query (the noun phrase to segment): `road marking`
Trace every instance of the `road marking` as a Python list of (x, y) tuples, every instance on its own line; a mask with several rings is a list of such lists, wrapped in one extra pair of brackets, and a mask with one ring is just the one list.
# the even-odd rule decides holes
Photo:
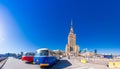
[(88, 68), (91, 69), (95, 69), (93, 68)]

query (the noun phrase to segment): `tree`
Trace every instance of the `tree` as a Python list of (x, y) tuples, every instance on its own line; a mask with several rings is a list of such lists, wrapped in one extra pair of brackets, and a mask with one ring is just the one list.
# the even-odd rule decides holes
[(81, 50), (78, 52), (81, 53)]
[(83, 53), (84, 53), (88, 52), (88, 49), (86, 47), (84, 50), (83, 48)]
[(97, 49), (96, 50), (95, 48), (94, 53), (97, 54)]

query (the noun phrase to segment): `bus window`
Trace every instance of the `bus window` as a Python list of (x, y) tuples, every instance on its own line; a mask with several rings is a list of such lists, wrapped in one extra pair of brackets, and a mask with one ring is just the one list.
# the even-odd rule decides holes
[(47, 50), (41, 50), (39, 54), (41, 56), (49, 56), (49, 51)]

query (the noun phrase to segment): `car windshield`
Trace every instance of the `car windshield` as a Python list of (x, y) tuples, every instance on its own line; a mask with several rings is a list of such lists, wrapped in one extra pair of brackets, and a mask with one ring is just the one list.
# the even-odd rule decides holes
[(25, 56), (34, 56), (34, 53), (24, 53), (26, 54), (22, 54)]

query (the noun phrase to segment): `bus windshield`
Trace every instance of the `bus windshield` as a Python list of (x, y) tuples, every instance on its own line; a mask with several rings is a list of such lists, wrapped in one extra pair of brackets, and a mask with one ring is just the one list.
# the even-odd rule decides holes
[(37, 55), (42, 56), (49, 56), (49, 51), (47, 50), (42, 50), (38, 53), (37, 54)]

